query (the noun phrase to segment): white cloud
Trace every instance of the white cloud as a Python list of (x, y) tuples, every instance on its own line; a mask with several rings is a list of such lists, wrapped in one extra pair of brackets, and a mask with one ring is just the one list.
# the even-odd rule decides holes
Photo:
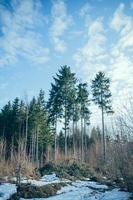
[(114, 105), (116, 102), (115, 103), (116, 99), (118, 101), (119, 99), (119, 104), (121, 104), (121, 103), (120, 99), (125, 98), (128, 96), (126, 95), (125, 97), (125, 90), (127, 94), (130, 95), (133, 91), (132, 87), (133, 83), (132, 75), (133, 73), (132, 63), (131, 59), (127, 56), (121, 53), (119, 56), (114, 59), (114, 63), (112, 63), (112, 69), (111, 67), (112, 73), (111, 72), (112, 81), (111, 88), (115, 102), (114, 100)]
[(116, 10), (110, 23), (110, 27), (121, 34), (119, 35), (122, 36), (128, 34), (131, 29), (132, 29), (133, 23), (133, 19), (132, 17), (125, 14), (124, 11), (125, 6), (122, 2), (122, 4), (120, 4), (118, 8)]
[(42, 39), (43, 35), (37, 30), (40, 28), (44, 28), (42, 27), (46, 25), (46, 19), (43, 14), (42, 16), (41, 8), (42, 10), (40, 1), (28, 0), (29, 1), (24, 0), (22, 1), (12, 1), (12, 4), (11, 4), (13, 11), (10, 10), (5, 7), (1, 6), (0, 11), (1, 15), (0, 16), (2, 24), (2, 36), (0, 39), (0, 47), (1, 53), (0, 62), (0, 66), (6, 65), (18, 62), (20, 56), (21, 57), (22, 57), (30, 62), (34, 64), (42, 64), (46, 62), (49, 58), (49, 49), (45, 47), (45, 45)]
[(125, 9), (125, 5), (124, 4), (120, 4), (120, 5), (116, 10), (111, 21), (110, 26), (113, 29), (117, 32), (117, 40), (110, 49), (112, 62), (111, 61), (111, 66), (112, 86), (111, 86), (114, 98), (114, 104), (115, 108), (119, 102), (119, 105), (127, 98), (132, 94), (133, 90), (133, 80), (132, 76), (133, 72), (133, 66), (132, 68), (133, 58), (132, 56), (133, 52), (133, 17), (130, 16), (125, 14), (124, 9)]
[(106, 50), (105, 46), (106, 42), (106, 33), (103, 26), (103, 20), (102, 18), (98, 18), (89, 24), (88, 23), (88, 27), (86, 27), (86, 37), (87, 39), (84, 45), (80, 48), (78, 50), (75, 54), (74, 57), (74, 59), (76, 63), (77, 68), (80, 68), (80, 66), (84, 66), (82, 68), (82, 72), (85, 76), (88, 79), (92, 78), (95, 72), (96, 73), (97, 71), (104, 70), (105, 68), (105, 64), (104, 62), (107, 58)]
[[(133, 65), (132, 67), (133, 59), (133, 17), (129, 15), (124, 13), (125, 5), (121, 3), (114, 13), (108, 28), (105, 24), (105, 19), (101, 18), (97, 18), (95, 21), (89, 20), (88, 25), (85, 18), (85, 30), (84, 35), (86, 36), (86, 40), (81, 48), (79, 48), (74, 57), (77, 69), (75, 70), (79, 72), (80, 77), (84, 77), (84, 81), (86, 80), (90, 85), (90, 80), (93, 79), (95, 74), (99, 71), (105, 71), (107, 75), (111, 78), (111, 89), (113, 97), (113, 106), (115, 110), (118, 105), (118, 102), (121, 106), (125, 99), (130, 96), (133, 92)], [(94, 112), (93, 119), (97, 120)], [(114, 30), (115, 36), (112, 33)]]
[[(83, 46), (80, 48), (78, 50), (74, 55), (74, 59), (76, 64), (76, 74), (77, 72), (80, 77), (83, 77), (83, 81), (87, 81), (90, 85), (91, 80), (93, 79), (95, 74), (99, 71), (105, 71), (106, 69), (105, 61), (107, 60), (106, 47), (105, 48), (106, 42), (106, 33), (103, 24), (103, 20), (101, 17), (87, 24), (89, 25), (87, 27), (86, 20), (85, 18), (85, 25), (86, 33), (85, 31), (86, 39), (86, 40)], [(92, 126), (99, 123), (95, 123), (99, 121), (100, 121), (101, 114), (98, 108), (92, 104), (90, 109), (94, 111), (93, 112), (91, 118), (91, 124)]]
[(133, 9), (133, 0), (130, 4), (130, 8)]
[(90, 14), (90, 9), (91, 11), (92, 7), (88, 2), (82, 6), (79, 12), (79, 14), (81, 17), (85, 17), (86, 15)]
[(90, 83), (90, 79), (94, 76), (94, 74), (101, 70), (106, 72), (110, 76), (112, 80), (112, 91), (115, 96), (118, 94), (117, 89), (121, 90), (121, 95), (123, 90), (127, 87), (131, 89), (131, 85), (133, 85), (133, 78), (132, 80), (133, 69), (132, 65), (133, 61), (132, 52), (133, 54), (133, 19), (131, 16), (124, 14), (124, 8), (125, 8), (124, 4), (120, 4), (114, 13), (112, 19), (110, 23), (110, 27), (118, 34), (114, 43), (110, 42), (110, 38), (107, 37), (107, 33), (109, 33), (110, 29), (105, 29), (104, 24), (103, 18), (98, 18), (95, 20), (90, 22), (87, 27), (85, 26), (86, 30), (85, 35), (86, 33), (86, 40), (83, 46), (80, 48), (78, 50), (74, 56), (77, 68), (80, 70), (80, 74), (86, 77), (86, 78)]
[(53, 42), (54, 48), (56, 51), (60, 52), (64, 52), (67, 48), (67, 46), (64, 39), (63, 38), (65, 31), (67, 31), (69, 27), (72, 23), (72, 18), (67, 12), (66, 4), (62, 0), (58, 0), (53, 2), (51, 13), (52, 17), (52, 24), (50, 29), (50, 33), (51, 41)]
[(115, 12), (112, 19), (110, 24), (111, 28), (112, 28), (117, 31), (120, 31), (123, 26), (125, 25), (126, 17), (123, 12), (124, 8), (125, 7), (123, 3), (122, 2)]

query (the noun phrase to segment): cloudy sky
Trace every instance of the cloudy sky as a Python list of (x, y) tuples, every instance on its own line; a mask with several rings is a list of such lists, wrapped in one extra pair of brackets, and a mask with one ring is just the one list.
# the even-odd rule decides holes
[(46, 92), (46, 96), (48, 96), (48, 91), (50, 88), (50, 82), (60, 66), (65, 64), (71, 66), (72, 70), (77, 73), (79, 80), (87, 81), (90, 85), (90, 81), (99, 70), (105, 71), (112, 81), (111, 88), (114, 101), (114, 107), (120, 101), (131, 95), (133, 91), (133, 1), (129, 0), (55, 0), (0, 0), (0, 106), (4, 105), (8, 100), (12, 100), (17, 96), (23, 98), (25, 93), (30, 97), (37, 94), (40, 88), (43, 88)]

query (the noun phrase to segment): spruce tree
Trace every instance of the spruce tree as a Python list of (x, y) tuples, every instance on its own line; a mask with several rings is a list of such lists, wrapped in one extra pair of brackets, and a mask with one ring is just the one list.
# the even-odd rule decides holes
[(96, 76), (92, 82), (91, 89), (92, 87), (93, 102), (101, 109), (102, 119), (102, 126), (103, 142), (103, 156), (105, 162), (106, 156), (106, 148), (105, 133), (104, 116), (105, 113), (113, 113), (112, 109), (111, 100), (111, 95), (112, 97), (110, 90), (110, 79), (106, 77), (104, 72), (100, 72), (96, 74)]
[(89, 125), (89, 121), (91, 112), (89, 110), (90, 101), (89, 100), (89, 95), (87, 87), (87, 83), (80, 83), (78, 86), (78, 93), (77, 100), (79, 104), (80, 108), (80, 112), (81, 126), (81, 160), (83, 163), (84, 159), (84, 153), (85, 149), (84, 146), (85, 141), (84, 141), (86, 133), (86, 125)]
[(48, 120), (48, 113), (47, 111), (45, 98), (44, 91), (41, 89), (39, 93), (39, 95), (37, 99), (37, 105), (38, 111), (37, 115), (38, 129), (38, 143), (39, 153), (40, 151), (42, 155), (44, 152), (44, 150), (48, 150), (48, 147), (52, 144), (53, 140), (53, 138), (49, 127)]
[[(75, 74), (71, 72), (71, 71), (70, 67), (66, 66), (62, 66), (54, 78), (54, 84), (52, 84), (52, 87), (50, 93), (50, 98), (48, 102), (48, 106), (51, 114), (51, 116), (55, 122), (57, 122), (57, 118), (63, 118), (64, 120), (64, 126), (65, 142), (65, 159), (67, 155), (67, 132), (69, 128), (69, 123), (71, 118), (72, 102), (72, 96), (74, 92), (74, 87), (76, 83), (76, 81)], [(55, 140), (55, 145), (56, 143), (56, 138)]]
[(21, 135), (20, 130), (20, 101), (18, 97), (16, 97), (13, 102), (12, 107), (12, 134), (15, 146), (16, 144), (17, 146), (20, 139)]
[(61, 105), (63, 109), (64, 124), (65, 140), (65, 159), (67, 156), (67, 131), (69, 128), (69, 124), (71, 117), (72, 100), (72, 96), (74, 93), (74, 87), (76, 83), (76, 81), (75, 74), (71, 72), (71, 71), (70, 67), (66, 66), (63, 66), (59, 71), (59, 73), (57, 74), (59, 86), (60, 86), (61, 96)]
[(44, 151), (46, 151), (48, 147), (52, 142), (52, 135), (49, 129), (48, 120), (48, 115), (46, 107), (46, 104), (44, 96), (44, 91), (42, 90), (41, 89), (37, 98), (34, 97), (31, 102), (30, 104), (29, 111), (29, 127), (32, 143), (31, 151), (32, 153), (32, 159), (36, 161), (36, 162), (39, 167), (39, 156), (43, 155)]
[(61, 100), (60, 89), (58, 82), (54, 79), (55, 82), (51, 84), (51, 88), (48, 101), (47, 103), (48, 115), (48, 122), (51, 128), (51, 129), (54, 133), (54, 158), (56, 161), (57, 155), (57, 123), (59, 118), (61, 118), (62, 114)]

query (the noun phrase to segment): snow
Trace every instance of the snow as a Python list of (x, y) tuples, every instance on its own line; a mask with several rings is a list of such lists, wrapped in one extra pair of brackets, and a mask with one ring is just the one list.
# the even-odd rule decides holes
[(87, 186), (95, 189), (108, 189), (108, 186), (107, 185), (103, 185), (97, 182), (93, 181), (83, 181), (77, 180), (79, 181), (73, 182), (73, 186), (74, 185), (77, 187), (82, 187), (83, 185), (87, 187)]
[[(97, 182), (88, 180), (82, 181), (78, 180), (74, 182), (70, 182), (69, 180), (61, 179), (58, 178), (55, 173), (52, 174), (43, 176), (40, 180), (26, 180), (23, 178), (21, 182), (24, 183), (31, 183), (32, 185), (39, 186), (43, 186), (48, 184), (55, 183), (65, 182), (68, 184), (67, 185), (63, 187), (58, 191), (56, 195), (48, 198), (40, 198), (42, 199), (37, 198), (36, 199), (37, 200), (128, 200), (131, 195), (131, 193), (126, 192), (122, 191), (121, 192), (119, 188), (117, 188), (110, 190), (109, 189), (107, 185), (101, 184)], [(0, 200), (7, 200), (12, 194), (16, 193), (16, 186), (15, 184), (5, 183), (1, 185), (0, 186)], [(22, 198), (21, 198), (20, 200), (26, 200)], [(34, 200), (35, 198), (33, 199), (30, 200)]]
[[(108, 186), (100, 184), (96, 182), (86, 181), (74, 181), (76, 182), (72, 182), (71, 185), (69, 183), (67, 186), (60, 188), (62, 189), (58, 191), (56, 195), (48, 198), (40, 198), (42, 199), (36, 198), (36, 200), (128, 200), (128, 199), (131, 195), (131, 194), (127, 192), (121, 191), (117, 188), (112, 190), (109, 190)], [(21, 200), (25, 200), (23, 199), (21, 198)]]
[(55, 173), (48, 175), (44, 175), (40, 180), (47, 182), (50, 182), (59, 180), (59, 179), (56, 175)]
[(39, 187), (42, 186), (54, 183), (60, 183), (60, 181), (58, 180), (49, 181), (37, 180), (24, 180), (20, 182), (23, 183), (30, 183), (31, 185)]
[(64, 187), (61, 188), (61, 190), (57, 191), (57, 194), (60, 194), (72, 191), (76, 191), (80, 189), (80, 188), (83, 189), (90, 188), (91, 190), (96, 189), (108, 189), (108, 186), (99, 184), (100, 183), (89, 181), (83, 181), (77, 180), (79, 181), (74, 182), (70, 185), (68, 185)]
[(55, 175), (57, 174), (53, 173), (49, 175), (45, 175), (39, 180), (29, 180), (31, 179), (27, 180), (22, 180), (21, 183), (30, 183), (31, 185), (38, 186), (42, 186), (54, 183), (69, 182), (71, 182), (69, 180), (65, 179), (60, 179)]
[(128, 198), (132, 195), (131, 194), (127, 192), (121, 191), (118, 189), (114, 189), (111, 191), (104, 192), (106, 193), (104, 195), (103, 193), (102, 200), (123, 200), (130, 199)]
[(5, 200), (9, 198), (12, 194), (16, 193), (16, 185), (15, 184), (5, 183), (1, 185), (0, 186), (0, 200)]

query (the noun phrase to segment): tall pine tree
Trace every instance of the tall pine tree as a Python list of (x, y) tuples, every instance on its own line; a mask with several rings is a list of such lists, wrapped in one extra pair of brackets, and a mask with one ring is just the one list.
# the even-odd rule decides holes
[(87, 83), (80, 83), (78, 86), (78, 93), (77, 100), (79, 104), (80, 108), (80, 112), (81, 126), (81, 159), (82, 163), (84, 161), (84, 157), (85, 147), (84, 148), (85, 141), (84, 141), (86, 134), (86, 125), (90, 124), (89, 123), (90, 116), (91, 112), (89, 110), (90, 101), (89, 100), (89, 94), (87, 88)]
[[(71, 118), (72, 100), (72, 94), (75, 92), (74, 87), (76, 83), (76, 81), (75, 74), (71, 72), (71, 71), (70, 67), (66, 66), (62, 66), (59, 70), (58, 74), (54, 78), (55, 83), (53, 85), (52, 83), (52, 88), (50, 94), (50, 98), (48, 103), (50, 110), (51, 113), (55, 120), (57, 117), (65, 119), (64, 120), (64, 125), (65, 143), (65, 159), (67, 156), (67, 132), (69, 128), (69, 123)], [(56, 139), (54, 140), (56, 141)], [(56, 144), (56, 142), (54, 143)]]
[(105, 133), (104, 116), (105, 113), (113, 113), (112, 109), (111, 100), (111, 95), (112, 97), (110, 90), (110, 82), (109, 78), (106, 77), (104, 72), (101, 72), (97, 73), (95, 78), (92, 81), (92, 86), (91, 84), (93, 99), (94, 103), (98, 105), (98, 106), (101, 110), (102, 118), (102, 126), (103, 142), (103, 156), (105, 162), (106, 156), (106, 146)]

